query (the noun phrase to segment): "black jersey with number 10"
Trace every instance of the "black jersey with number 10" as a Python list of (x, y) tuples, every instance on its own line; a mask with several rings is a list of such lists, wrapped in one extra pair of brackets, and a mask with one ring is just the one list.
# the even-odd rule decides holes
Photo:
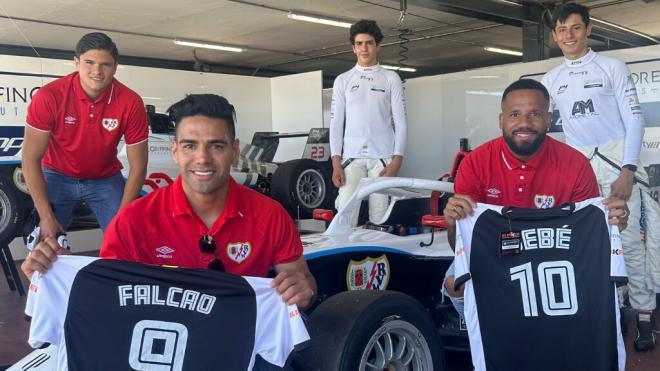
[(595, 198), (561, 209), (521, 209), (479, 204), (473, 216), (459, 221), (457, 225), (456, 264), (456, 286), (465, 283), (465, 312), (473, 361), (476, 370), (532, 370), (537, 371), (604, 370), (623, 370), (625, 363), (625, 353), (619, 327), (617, 295), (614, 281), (626, 281), (626, 275), (618, 229), (607, 224), (607, 216), (601, 198)]

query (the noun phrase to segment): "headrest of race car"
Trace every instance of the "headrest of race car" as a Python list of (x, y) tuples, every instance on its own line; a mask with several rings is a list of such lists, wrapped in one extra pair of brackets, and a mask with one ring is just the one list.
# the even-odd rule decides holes
[(424, 215), (422, 218), (422, 225), (435, 228), (441, 228), (446, 229), (447, 227), (445, 219), (445, 217), (441, 215)]

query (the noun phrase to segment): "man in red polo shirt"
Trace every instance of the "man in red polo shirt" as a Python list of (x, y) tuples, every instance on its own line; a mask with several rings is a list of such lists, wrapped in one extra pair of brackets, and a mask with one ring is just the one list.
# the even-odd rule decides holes
[[(170, 107), (169, 112), (176, 125), (176, 135), (172, 146), (173, 157), (180, 170), (180, 175), (174, 184), (160, 189), (123, 207), (106, 230), (100, 253), (101, 258), (120, 259), (152, 264), (181, 266), (187, 268), (214, 268), (222, 266), (227, 273), (265, 277), (271, 268), (277, 273), (273, 283), (287, 303), (305, 307), (310, 303), (316, 289), (316, 284), (302, 255), (302, 245), (297, 231), (286, 211), (275, 201), (235, 182), (230, 176), (231, 165), (239, 156), (239, 141), (235, 139), (234, 108), (225, 98), (211, 94), (190, 95)], [(46, 272), (56, 255), (64, 252), (54, 239), (49, 237), (37, 246), (21, 267), (29, 278), (34, 271)]]
[[(599, 196), (599, 190), (595, 175), (586, 157), (569, 146), (545, 135), (551, 124), (552, 115), (549, 111), (549, 93), (540, 82), (529, 79), (521, 79), (508, 86), (503, 94), (499, 120), (502, 136), (479, 146), (462, 161), (455, 180), (455, 195), (449, 199), (443, 212), (446, 220), (450, 245), (455, 246), (456, 220), (472, 215), (477, 202), (506, 206), (532, 208), (547, 208), (556, 207), (568, 202), (577, 202)], [(621, 230), (626, 228), (628, 211), (624, 201), (615, 197), (610, 197), (605, 202), (609, 209), (610, 224), (618, 224)], [(454, 291), (453, 264), (447, 272), (444, 288), (461, 315), (463, 290)]]
[[(40, 217), (41, 238), (53, 237), (65, 231), (70, 221), (74, 206), (78, 201), (83, 200), (90, 206), (104, 231), (120, 207), (137, 198), (146, 175), (148, 124), (143, 102), (140, 96), (113, 78), (117, 68), (118, 51), (113, 41), (104, 33), (91, 33), (82, 37), (77, 45), (74, 60), (77, 71), (54, 81), (40, 88), (29, 106), (23, 148), (23, 169), (30, 193)], [(127, 148), (127, 155), (130, 167), (128, 178), (125, 182), (120, 171), (122, 167), (117, 158), (117, 147), (123, 135)]]
[[(265, 277), (272, 268), (277, 273), (271, 284), (288, 304), (295, 304), (304, 309), (310, 304), (316, 290), (316, 283), (302, 255), (302, 244), (292, 221), (283, 207), (273, 200), (235, 182), (230, 176), (231, 165), (240, 155), (239, 141), (235, 137), (235, 109), (225, 98), (211, 94), (190, 95), (170, 107), (169, 112), (175, 124), (176, 134), (172, 146), (173, 158), (180, 170), (180, 176), (173, 184), (158, 190), (123, 207), (110, 224), (106, 231), (100, 253), (100, 257), (163, 265), (173, 265), (187, 268), (222, 269), (233, 274)], [(67, 252), (51, 237), (39, 243), (20, 268), (29, 278), (34, 271), (45, 273), (58, 255)], [(255, 369), (262, 370), (278, 369), (257, 358)]]

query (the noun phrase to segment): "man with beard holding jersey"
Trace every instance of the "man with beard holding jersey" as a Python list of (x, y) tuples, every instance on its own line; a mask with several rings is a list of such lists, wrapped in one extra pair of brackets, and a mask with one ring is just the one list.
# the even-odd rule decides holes
[[(502, 136), (480, 146), (463, 159), (458, 170), (454, 186), (455, 195), (449, 199), (443, 212), (446, 219), (449, 243), (455, 247), (456, 221), (472, 214), (477, 202), (503, 206), (533, 208), (546, 208), (557, 207), (568, 202), (577, 202), (600, 196), (595, 176), (588, 161), (580, 152), (546, 135), (551, 123), (552, 115), (549, 111), (549, 94), (543, 85), (537, 81), (529, 79), (521, 79), (508, 86), (503, 93), (499, 120)], [(626, 228), (628, 211), (624, 201), (614, 196), (604, 201), (609, 209), (609, 224), (617, 224), (622, 229)], [(463, 288), (454, 291), (454, 272), (452, 263), (446, 274), (443, 292), (449, 296), (458, 312), (463, 316)]]

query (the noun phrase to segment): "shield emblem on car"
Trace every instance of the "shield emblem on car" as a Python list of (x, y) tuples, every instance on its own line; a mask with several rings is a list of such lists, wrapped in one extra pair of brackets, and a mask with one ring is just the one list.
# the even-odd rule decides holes
[(237, 263), (241, 263), (248, 258), (251, 252), (251, 242), (236, 242), (234, 243), (229, 243), (227, 246), (227, 253), (229, 258)]
[(377, 258), (368, 257), (359, 261), (355, 261), (351, 260), (348, 266), (346, 276), (347, 288), (349, 291), (358, 290), (385, 290), (388, 284), (390, 275), (390, 268), (387, 256), (384, 254)]
[(111, 131), (117, 128), (119, 124), (117, 119), (107, 118), (103, 118), (102, 121), (102, 125), (106, 130)]

